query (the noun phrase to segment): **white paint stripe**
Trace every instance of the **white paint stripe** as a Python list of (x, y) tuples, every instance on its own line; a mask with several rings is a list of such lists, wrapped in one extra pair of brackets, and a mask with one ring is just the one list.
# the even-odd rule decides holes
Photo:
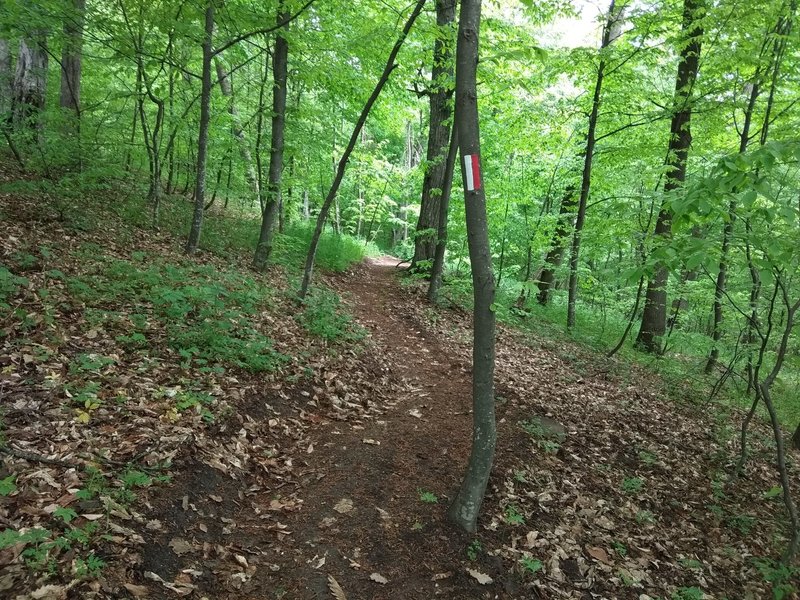
[(472, 155), (465, 155), (463, 158), (465, 171), (466, 187), (467, 191), (474, 191), (474, 183), (473, 168)]

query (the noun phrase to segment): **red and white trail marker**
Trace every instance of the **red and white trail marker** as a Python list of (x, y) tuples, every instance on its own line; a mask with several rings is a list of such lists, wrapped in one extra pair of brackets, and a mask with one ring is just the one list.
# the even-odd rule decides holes
[(475, 154), (471, 155), (464, 155), (463, 158), (465, 171), (466, 185), (467, 191), (473, 191), (481, 188), (481, 177), (479, 161), (479, 156)]

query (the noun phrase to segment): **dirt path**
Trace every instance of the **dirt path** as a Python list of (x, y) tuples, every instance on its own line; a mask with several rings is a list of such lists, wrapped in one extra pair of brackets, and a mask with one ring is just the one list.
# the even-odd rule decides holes
[[(149, 538), (142, 571), (151, 570), (174, 582), (191, 573), (196, 597), (211, 600), (255, 599), (330, 600), (329, 577), (336, 578), (348, 600), (427, 600), (435, 597), (456, 600), (539, 598), (668, 598), (677, 588), (702, 587), (717, 597), (766, 597), (750, 557), (769, 555), (768, 538), (750, 535), (743, 523), (780, 524), (761, 499), (772, 478), (763, 461), (727, 495), (715, 481), (724, 475), (724, 465), (712, 457), (724, 457), (735, 448), (735, 439), (708, 434), (719, 425), (657, 393), (658, 380), (645, 380), (627, 364), (614, 376), (615, 364), (571, 344), (525, 338), (523, 333), (498, 328), (497, 377), (498, 453), (476, 537), (464, 536), (445, 521), (446, 507), (456, 491), (470, 450), (471, 398), (469, 316), (451, 311), (434, 312), (399, 282), (394, 258), (368, 261), (326, 282), (340, 293), (359, 323), (370, 332), (367, 356), (339, 346), (341, 371), (324, 375), (343, 387), (370, 372), (380, 384), (369, 398), (358, 397), (369, 408), (347, 413), (314, 402), (306, 412), (301, 392), (275, 388), (285, 396), (285, 437), (291, 439), (260, 472), (247, 471), (237, 479), (220, 476), (205, 458), (186, 465), (156, 515), (171, 528)], [(269, 445), (276, 438), (271, 409), (259, 414), (256, 403), (244, 408), (243, 443)], [(188, 557), (176, 557), (175, 535), (187, 537), (193, 545)], [(491, 576), (493, 583), (481, 586), (467, 569)], [(558, 428), (558, 437), (548, 436), (542, 426)]]
[[(435, 582), (431, 577), (457, 569), (463, 540), (442, 522), (448, 498), (455, 490), (469, 451), (471, 379), (460, 361), (410, 315), (396, 279), (396, 259), (371, 260), (334, 282), (362, 326), (369, 330), (376, 351), (388, 358), (399, 384), (399, 392), (383, 418), (360, 425), (337, 423), (320, 431), (314, 451), (309, 457), (309, 470), (325, 476), (302, 488), (303, 507), (290, 524), (295, 545), (304, 549), (289, 577), (278, 577), (289, 598), (328, 598), (328, 573), (334, 576), (351, 599), (430, 598), (454, 587), (454, 575)], [(424, 503), (420, 496), (423, 491), (437, 495), (439, 503)], [(376, 572), (390, 581), (384, 585), (369, 579)], [(463, 591), (451, 597), (468, 598), (469, 594)]]

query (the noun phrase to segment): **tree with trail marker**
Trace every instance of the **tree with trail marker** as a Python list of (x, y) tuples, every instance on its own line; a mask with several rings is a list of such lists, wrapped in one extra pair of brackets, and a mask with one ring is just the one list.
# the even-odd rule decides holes
[(456, 99), (455, 120), (461, 153), (468, 242), (471, 267), (474, 299), (473, 320), (473, 432), (471, 456), (461, 487), (448, 512), (449, 519), (468, 532), (476, 532), (477, 520), (493, 463), (496, 440), (493, 382), (495, 361), (495, 324), (494, 303), (495, 287), (489, 242), (485, 195), (481, 173), (479, 125), (476, 78), (481, 4), (480, 0), (462, 0), (456, 56)]

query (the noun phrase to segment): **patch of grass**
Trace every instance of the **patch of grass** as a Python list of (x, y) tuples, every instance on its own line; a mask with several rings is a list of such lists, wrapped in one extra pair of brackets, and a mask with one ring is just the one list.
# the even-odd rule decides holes
[(702, 600), (704, 596), (704, 593), (702, 589), (694, 586), (690, 587), (682, 587), (671, 594), (670, 599), (672, 600)]
[(475, 539), (467, 546), (466, 553), (470, 561), (475, 561), (482, 550), (482, 546), (479, 540)]
[[(138, 330), (123, 336), (122, 343), (145, 346), (147, 337), (148, 317), (155, 322), (157, 330), (166, 332), (167, 343), (184, 359), (184, 365), (237, 367), (254, 372), (275, 370), (286, 358), (273, 350), (271, 340), (253, 325), (255, 318), (268, 306), (271, 293), (265, 286), (236, 272), (221, 271), (209, 266), (156, 262), (148, 266), (121, 260), (109, 260), (98, 264), (94, 272), (80, 277), (70, 278), (67, 283), (73, 293), (90, 308), (103, 309), (122, 306), (136, 309), (130, 320)], [(99, 366), (86, 360), (77, 367), (81, 370), (91, 370)]]
[(543, 569), (543, 564), (541, 560), (536, 559), (532, 557), (523, 557), (520, 561), (524, 571), (530, 575), (534, 575), (538, 572)]
[(794, 597), (798, 590), (795, 584), (800, 576), (800, 569), (796, 567), (768, 560), (756, 560), (755, 564), (762, 576), (764, 580), (772, 585), (773, 596), (773, 600), (782, 600)]
[(517, 507), (513, 505), (506, 506), (504, 517), (507, 523), (511, 525), (522, 525), (526, 522), (524, 516)]
[(418, 489), (419, 498), (421, 502), (425, 503), (432, 504), (438, 503), (438, 498), (433, 492), (427, 491), (420, 489)]
[(621, 487), (623, 491), (629, 494), (637, 494), (643, 489), (644, 485), (644, 480), (638, 477), (624, 478)]
[(0, 264), (0, 308), (6, 309), (11, 308), (7, 303), (18, 291), (21, 288), (29, 284), (29, 279), (15, 275), (5, 267)]
[(640, 450), (638, 453), (638, 459), (644, 464), (650, 466), (657, 464), (658, 460), (657, 456), (653, 453), (649, 451), (645, 450)]
[(727, 517), (727, 522), (728, 526), (738, 531), (743, 535), (748, 535), (756, 524), (757, 521), (755, 517), (744, 514)]
[(337, 294), (327, 289), (317, 287), (306, 299), (303, 305), (303, 309), (295, 318), (306, 331), (330, 342), (341, 343), (353, 343), (359, 341), (365, 337), (366, 331), (354, 322), (353, 318), (343, 307)]
[(641, 510), (636, 513), (635, 519), (636, 518), (637, 523), (642, 524), (651, 524), (655, 523), (655, 518), (652, 512), (648, 510)]

